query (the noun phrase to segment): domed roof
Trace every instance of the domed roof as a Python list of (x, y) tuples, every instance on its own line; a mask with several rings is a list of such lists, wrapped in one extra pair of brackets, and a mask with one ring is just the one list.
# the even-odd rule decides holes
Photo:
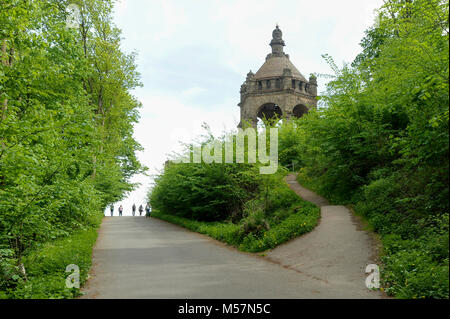
[(254, 77), (256, 80), (283, 76), (288, 68), (292, 76), (292, 77), (298, 79), (302, 81), (307, 82), (305, 78), (291, 62), (288, 56), (283, 51), (283, 47), (285, 44), (282, 38), (282, 32), (277, 25), (272, 34), (272, 39), (270, 45), (272, 48), (272, 53), (268, 55), (265, 62), (256, 73)]
[(308, 82), (305, 78), (292, 63), (284, 53), (283, 56), (272, 56), (268, 58), (265, 62), (255, 74), (254, 79), (261, 79), (277, 77), (281, 77), (285, 71), (284, 70), (288, 68), (291, 72), (293, 78), (299, 79), (305, 82)]

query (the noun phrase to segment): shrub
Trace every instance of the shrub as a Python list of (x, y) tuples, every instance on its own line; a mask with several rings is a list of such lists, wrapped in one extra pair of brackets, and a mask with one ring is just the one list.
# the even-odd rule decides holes
[(252, 234), (257, 237), (262, 233), (270, 229), (269, 223), (267, 221), (265, 217), (263, 206), (259, 201), (253, 200), (247, 203), (244, 212), (244, 218), (240, 221), (241, 225), (240, 229), (242, 234), (247, 235)]
[(449, 273), (449, 261), (448, 257), (439, 262), (435, 261), (430, 253), (429, 237), (416, 240), (402, 240), (395, 236), (386, 236), (383, 241), (384, 246), (387, 251), (382, 260), (384, 264), (382, 274), (382, 279), (387, 293), (402, 298), (448, 298), (449, 294), (449, 283), (448, 279)]
[(274, 226), (268, 231), (264, 232), (262, 236), (257, 237), (251, 234), (244, 238), (239, 248), (242, 250), (252, 252), (258, 252), (274, 248), (274, 247), (291, 239), (313, 230), (317, 224), (320, 213), (319, 208), (312, 204), (310, 205), (305, 205), (301, 208), (297, 208), (298, 211), (288, 217), (280, 223)]
[(222, 221), (232, 217), (237, 214), (239, 218), (244, 203), (256, 195), (258, 191), (259, 175), (255, 166), (244, 164), (177, 164), (171, 163), (165, 167), (164, 172), (156, 179), (154, 187), (149, 197), (152, 208), (167, 213), (196, 220), (211, 221)]

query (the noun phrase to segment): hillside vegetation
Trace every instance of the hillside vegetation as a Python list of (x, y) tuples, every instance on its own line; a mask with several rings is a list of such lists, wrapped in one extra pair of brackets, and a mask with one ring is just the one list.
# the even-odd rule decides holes
[(449, 298), (449, 83), (448, 1), (415, 0), (411, 1), (388, 1), (379, 9), (379, 21), (366, 31), (366, 35), (361, 42), (362, 51), (351, 65), (338, 68), (329, 56), (325, 56), (335, 73), (321, 101), (322, 107), (295, 122), (284, 126), (280, 136), (280, 160), (287, 164), (296, 161), (301, 168), (299, 181), (336, 203), (352, 204), (356, 211), (367, 219), (372, 229), (381, 235), (384, 247), (382, 277), (384, 289), (391, 295), (404, 298)]
[[(205, 163), (177, 163), (173, 161), (167, 163), (162, 173), (156, 178), (154, 187), (149, 195), (150, 202), (152, 206), (152, 216), (160, 218), (208, 235), (245, 251), (256, 252), (267, 250), (296, 236), (312, 230), (317, 223), (319, 216), (319, 209), (315, 205), (303, 200), (292, 191), (284, 180), (287, 171), (281, 167), (276, 174), (260, 174), (261, 163)], [(236, 150), (236, 138), (230, 134), (220, 138), (215, 138), (211, 135), (200, 143), (203, 147), (210, 144), (232, 139)], [(187, 146), (186, 152), (177, 158), (187, 157), (192, 159), (191, 147)], [(246, 162), (248, 158), (248, 145), (246, 142), (245, 155)], [(223, 155), (226, 153), (222, 144)]]
[[(97, 228), (106, 205), (119, 199), (134, 186), (128, 182), (129, 177), (143, 169), (134, 154), (141, 147), (132, 137), (133, 125), (137, 120), (140, 103), (128, 92), (140, 84), (133, 54), (124, 54), (120, 49), (120, 32), (111, 21), (112, 0), (63, 1), (59, 0), (37, 1), (10, 0), (0, 1), (0, 298), (60, 298), (76, 295), (79, 291), (65, 288), (65, 266), (78, 263), (84, 281), (89, 265)], [(69, 15), (68, 6), (72, 3), (80, 5), (79, 28), (68, 28)]]

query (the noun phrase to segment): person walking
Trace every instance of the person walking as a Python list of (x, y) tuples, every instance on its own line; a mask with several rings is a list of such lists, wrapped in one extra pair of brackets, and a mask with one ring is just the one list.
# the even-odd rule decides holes
[(135, 216), (136, 208), (136, 206), (133, 202), (132, 211), (132, 215)]
[(123, 208), (122, 204), (121, 206), (120, 204), (119, 211), (119, 216), (122, 216)]
[(147, 203), (145, 209), (146, 213), (146, 217), (150, 217), (150, 207), (149, 203)]
[(142, 203), (139, 207), (139, 210), (138, 208), (140, 216), (142, 216), (142, 213), (144, 209), (143, 208)]
[(110, 212), (112, 218), (113, 215), (114, 207), (111, 203), (110, 208)]

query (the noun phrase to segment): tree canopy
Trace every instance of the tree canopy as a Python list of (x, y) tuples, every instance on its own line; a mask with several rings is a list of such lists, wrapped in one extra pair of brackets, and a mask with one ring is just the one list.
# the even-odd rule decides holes
[[(142, 148), (133, 137), (133, 124), (137, 122), (139, 115), (138, 110), (141, 105), (131, 93), (132, 89), (141, 85), (135, 62), (135, 53), (127, 54), (120, 49), (120, 31), (112, 22), (113, 0), (51, 1), (12, 0), (0, 2), (0, 209), (0, 258), (6, 257), (21, 268), (20, 275), (26, 278), (21, 259), (30, 248), (40, 243), (63, 236), (93, 223), (106, 205), (123, 197), (126, 192), (132, 190), (134, 185), (130, 183), (130, 176), (144, 170), (136, 157), (136, 152)], [(70, 28), (67, 23), (70, 13), (67, 9), (70, 3), (78, 5), (80, 14), (77, 20), (78, 27)], [(0, 278), (0, 287), (5, 284)]]

